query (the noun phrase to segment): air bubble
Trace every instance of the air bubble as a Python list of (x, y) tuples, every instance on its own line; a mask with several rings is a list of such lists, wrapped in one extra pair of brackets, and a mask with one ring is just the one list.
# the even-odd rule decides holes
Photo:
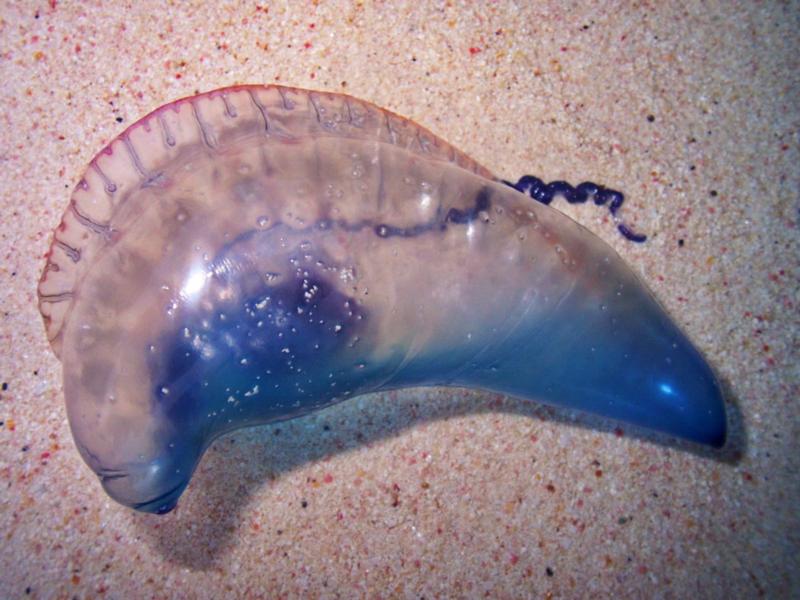
[(259, 216), (256, 222), (259, 228), (266, 228), (269, 223), (270, 219), (268, 217), (264, 216)]

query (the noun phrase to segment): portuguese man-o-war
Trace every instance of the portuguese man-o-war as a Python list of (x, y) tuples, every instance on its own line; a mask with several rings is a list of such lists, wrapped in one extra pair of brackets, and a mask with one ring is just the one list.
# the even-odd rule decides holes
[[(514, 184), (502, 180), (427, 130), (397, 115), (348, 96), (275, 86), (236, 86), (186, 98), (157, 109), (127, 129), (90, 162), (56, 231), (39, 286), (40, 307), (52, 347), (62, 362), (67, 415), (78, 450), (114, 501), (141, 511), (163, 513), (174, 508), (206, 448), (216, 437), (235, 429), (297, 417), (364, 393), (417, 386), (453, 386), (483, 389), (594, 413), (715, 447), (725, 444), (726, 420), (722, 391), (709, 365), (613, 249), (564, 214), (542, 203), (557, 195), (620, 207), (621, 195), (588, 182), (575, 187), (526, 177)], [(636, 242), (642, 238), (625, 225), (619, 231)]]

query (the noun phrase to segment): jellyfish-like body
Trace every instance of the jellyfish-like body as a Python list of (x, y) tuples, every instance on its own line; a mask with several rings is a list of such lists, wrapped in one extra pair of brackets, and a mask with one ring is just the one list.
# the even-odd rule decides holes
[(707, 363), (612, 248), (558, 211), (532, 201), (429, 132), (389, 112), (350, 97), (278, 87), (246, 86), (210, 92), (162, 107), (133, 125), (92, 161), (57, 231), (39, 288), (40, 304), (53, 348), (62, 360), (68, 416), (77, 447), (113, 499), (142, 511), (165, 512), (175, 506), (206, 447), (218, 435), (237, 428), (296, 417), (363, 393), (414, 386), (458, 386), (480, 388), (592, 412), (717, 447), (725, 441), (725, 411), (720, 387)]

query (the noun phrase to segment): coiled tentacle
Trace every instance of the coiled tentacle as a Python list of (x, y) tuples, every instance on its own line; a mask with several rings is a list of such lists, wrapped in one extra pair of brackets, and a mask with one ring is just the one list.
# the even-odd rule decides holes
[[(555, 197), (561, 195), (571, 204), (584, 203), (591, 198), (597, 206), (607, 205), (611, 215), (616, 218), (618, 212), (624, 201), (624, 194), (620, 192), (589, 181), (583, 182), (574, 187), (566, 181), (557, 180), (547, 184), (538, 177), (531, 175), (524, 175), (516, 183), (506, 180), (502, 180), (503, 183), (519, 191), (544, 204), (549, 205)], [(646, 234), (637, 233), (624, 223), (620, 221), (617, 226), (619, 232), (627, 239), (636, 243), (643, 243), (647, 238)]]

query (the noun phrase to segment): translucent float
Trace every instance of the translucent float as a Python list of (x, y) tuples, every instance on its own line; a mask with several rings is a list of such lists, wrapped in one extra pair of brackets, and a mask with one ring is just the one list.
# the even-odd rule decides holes
[(174, 508), (205, 449), (219, 435), (238, 428), (293, 418), (364, 393), (414, 386), (458, 386), (484, 389), (591, 412), (716, 447), (725, 443), (726, 421), (721, 388), (706, 361), (611, 247), (559, 211), (533, 201), (430, 132), (397, 115), (348, 96), (273, 86), (238, 86), (183, 99), (157, 109), (127, 129), (91, 161), (56, 231), (39, 286), (40, 306), (52, 347), (62, 362), (67, 411), (76, 446), (111, 498), (137, 510), (162, 513)]

